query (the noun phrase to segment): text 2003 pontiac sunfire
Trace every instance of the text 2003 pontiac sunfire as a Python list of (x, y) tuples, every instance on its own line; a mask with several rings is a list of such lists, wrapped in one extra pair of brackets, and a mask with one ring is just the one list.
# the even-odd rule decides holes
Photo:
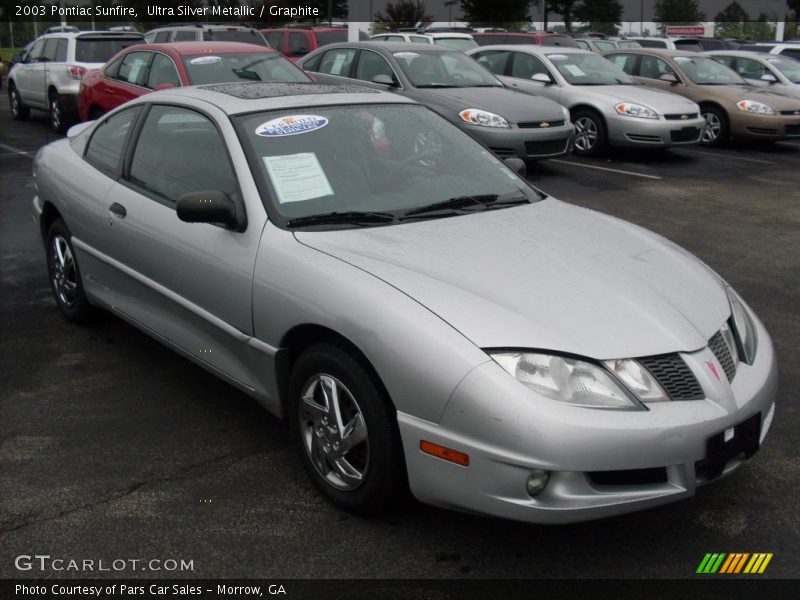
[(698, 486), (732, 471), (757, 451), (772, 421), (777, 382), (776, 362), (768, 332), (741, 298), (712, 270), (665, 239), (631, 224), (546, 197), (455, 126), (423, 107), (395, 95), (349, 86), (244, 83), (165, 91), (144, 96), (40, 150), (33, 167), (38, 189), (34, 205), (46, 249), (50, 281), (58, 305), (69, 320), (84, 320), (94, 305), (108, 309), (259, 400), (271, 413), (288, 418), (305, 467), (320, 491), (339, 506), (360, 513), (378, 512), (408, 487), (418, 499), (435, 505), (531, 522), (560, 523), (619, 514), (691, 496)]

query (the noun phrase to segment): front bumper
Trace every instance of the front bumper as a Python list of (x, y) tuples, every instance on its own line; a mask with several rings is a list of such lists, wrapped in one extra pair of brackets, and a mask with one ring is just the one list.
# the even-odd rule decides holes
[(462, 127), (466, 132), (483, 143), (496, 155), (500, 158), (518, 157), (524, 160), (539, 160), (567, 155), (571, 152), (575, 133), (573, 123), (567, 123), (561, 126), (545, 128), (520, 128), (514, 125), (510, 128), (495, 128), (467, 125)]
[[(771, 342), (762, 325), (758, 324), (759, 353), (752, 367), (741, 362), (732, 384), (717, 381), (703, 363), (715, 360), (709, 348), (682, 355), (704, 389), (706, 400), (652, 403), (647, 411), (608, 411), (577, 408), (534, 396), (491, 360), (472, 370), (456, 389), (439, 425), (401, 413), (398, 417), (412, 493), (421, 501), (442, 507), (536, 523), (566, 523), (606, 517), (660, 505), (693, 495), (697, 487), (705, 483), (709, 439), (759, 414), (761, 423), (760, 440), (766, 435), (772, 417), (777, 389), (777, 367)], [(469, 454), (469, 467), (463, 467), (420, 452), (421, 439)], [(551, 471), (548, 485), (536, 498), (528, 495), (525, 483), (533, 468)], [(732, 456), (721, 469), (725, 476), (744, 463), (744, 455)]]
[(615, 115), (606, 116), (606, 122), (608, 130), (609, 141), (612, 146), (629, 146), (660, 148), (664, 148), (677, 145), (698, 144), (706, 122), (701, 116), (684, 120), (680, 119), (668, 120), (663, 117), (656, 119), (646, 119)]
[(760, 115), (747, 113), (735, 108), (730, 111), (731, 117), (730, 121), (732, 137), (739, 138), (760, 139), (774, 141), (785, 139), (800, 138), (800, 115)]

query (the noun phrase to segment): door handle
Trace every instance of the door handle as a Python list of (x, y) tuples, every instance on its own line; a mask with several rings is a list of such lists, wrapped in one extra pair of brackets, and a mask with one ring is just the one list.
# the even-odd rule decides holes
[(115, 202), (109, 207), (109, 211), (113, 213), (121, 218), (126, 218), (127, 212), (124, 206), (116, 202)]

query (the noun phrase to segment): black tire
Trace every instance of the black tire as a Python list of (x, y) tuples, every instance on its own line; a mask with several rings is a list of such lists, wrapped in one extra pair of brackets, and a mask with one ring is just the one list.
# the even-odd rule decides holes
[[(394, 408), (382, 387), (360, 357), (345, 344), (333, 341), (319, 343), (305, 350), (295, 363), (290, 379), (288, 409), (291, 431), (303, 465), (314, 483), (323, 495), (339, 507), (359, 515), (370, 515), (380, 513), (406, 496), (407, 480), (404, 458)], [(330, 378), (337, 386), (341, 413), (339, 433), (333, 418), (326, 421), (320, 408), (326, 400), (322, 395), (323, 378)], [(348, 425), (357, 421), (358, 413), (362, 416), (367, 438), (339, 455), (339, 442), (344, 447)], [(356, 473), (361, 472), (361, 478), (343, 478), (333, 463), (345, 459), (345, 465)], [(302, 396), (310, 393), (317, 408), (310, 411)], [(349, 409), (354, 403), (355, 411)], [(316, 456), (316, 466), (312, 454)]]
[(56, 90), (51, 90), (48, 98), (49, 114), (49, 123), (52, 130), (57, 133), (62, 134), (66, 131), (67, 125), (67, 120), (64, 112), (63, 105)]
[(730, 137), (730, 129), (727, 114), (720, 108), (713, 106), (701, 106), (701, 114), (706, 120), (706, 126), (701, 137), (701, 145), (711, 147), (720, 146), (728, 142)]
[(85, 294), (79, 268), (71, 242), (71, 235), (65, 223), (60, 219), (56, 219), (49, 227), (46, 239), (46, 252), (48, 273), (51, 289), (59, 309), (66, 319), (75, 323), (85, 323), (91, 316), (92, 308)]
[(587, 109), (579, 109), (572, 114), (572, 121), (575, 125), (576, 129), (575, 145), (573, 150), (575, 154), (586, 156), (590, 156), (599, 154), (605, 151), (608, 146), (608, 137), (606, 124), (603, 119), (597, 112)]
[(25, 106), (13, 82), (10, 82), (8, 86), (9, 104), (12, 119), (20, 121), (28, 119), (30, 115), (30, 107)]

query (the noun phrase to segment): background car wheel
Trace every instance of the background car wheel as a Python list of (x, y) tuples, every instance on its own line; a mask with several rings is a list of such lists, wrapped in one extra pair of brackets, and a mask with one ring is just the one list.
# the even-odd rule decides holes
[(601, 116), (592, 110), (581, 109), (572, 114), (572, 120), (575, 126), (576, 132), (574, 144), (574, 153), (581, 155), (593, 155), (598, 154), (605, 150), (608, 144), (607, 129)]
[(343, 343), (327, 342), (311, 346), (297, 359), (291, 375), (289, 394), (289, 416), (293, 434), (303, 465), (321, 492), (336, 505), (354, 513), (365, 515), (381, 512), (404, 496), (407, 484), (404, 460), (394, 407), (379, 383), (360, 357)]
[(12, 119), (17, 120), (24, 120), (28, 118), (30, 114), (30, 109), (23, 104), (21, 97), (13, 83), (10, 83), (8, 92), (9, 96), (9, 103)]
[(723, 110), (712, 106), (706, 106), (701, 108), (701, 115), (705, 118), (706, 122), (705, 128), (701, 137), (701, 144), (708, 146), (717, 146), (726, 142), (729, 137), (729, 129), (727, 116)]
[(51, 91), (49, 98), (49, 120), (51, 129), (57, 133), (64, 133), (66, 126), (66, 121), (62, 104), (58, 95), (55, 91)]
[(60, 218), (53, 222), (48, 230), (46, 252), (49, 277), (52, 291), (58, 306), (64, 316), (70, 321), (78, 323), (84, 322), (91, 316), (91, 307), (85, 295), (79, 269), (71, 242), (71, 235), (66, 225)]

